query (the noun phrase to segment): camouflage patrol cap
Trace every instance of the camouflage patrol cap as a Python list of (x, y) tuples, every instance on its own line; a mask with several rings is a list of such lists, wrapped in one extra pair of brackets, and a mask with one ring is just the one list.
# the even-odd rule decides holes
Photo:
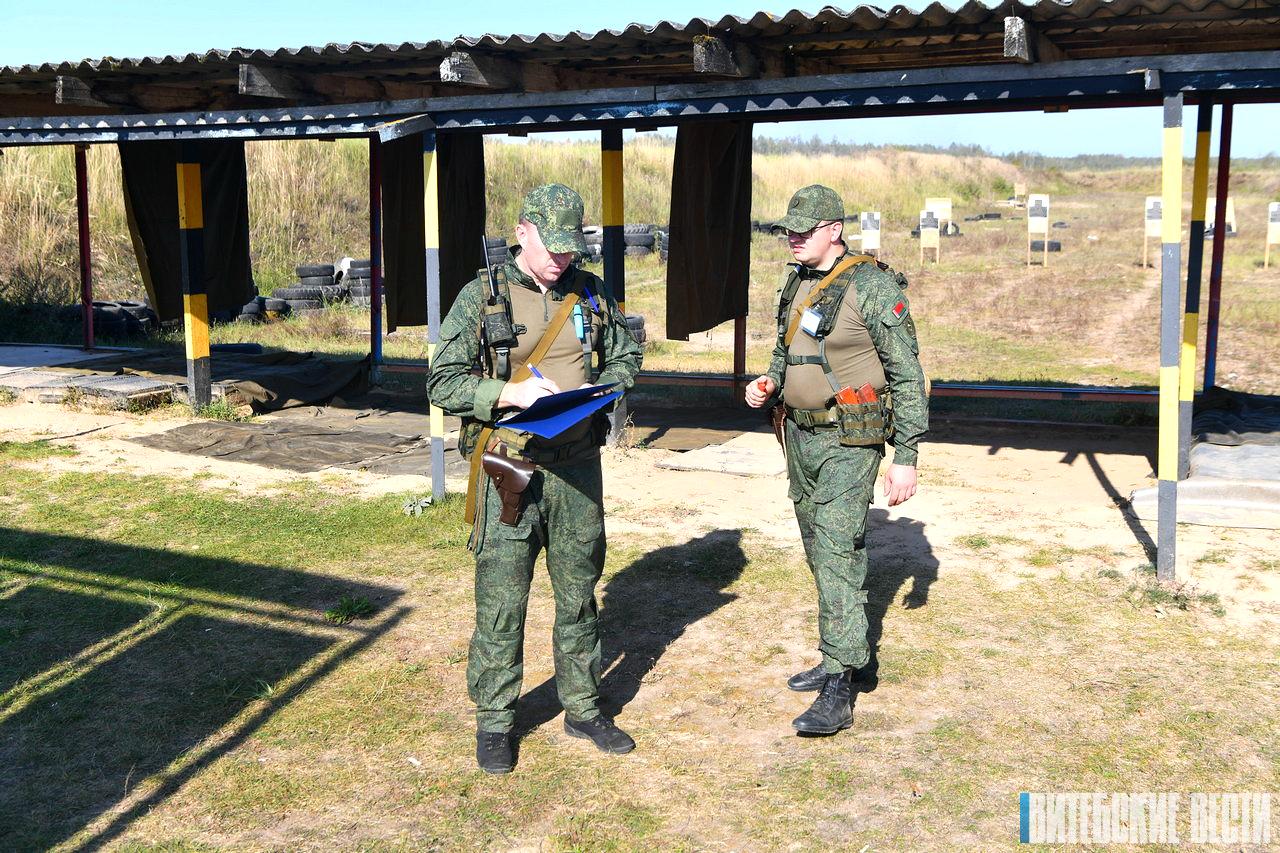
[(786, 215), (773, 227), (799, 233), (807, 232), (820, 222), (842, 220), (844, 216), (844, 205), (839, 195), (833, 190), (825, 186), (816, 184), (801, 188), (791, 198)]
[(574, 190), (562, 184), (552, 183), (537, 187), (527, 194), (522, 203), (520, 219), (535, 225), (545, 247), (552, 253), (586, 252), (586, 244), (582, 232), (584, 206), (581, 196)]

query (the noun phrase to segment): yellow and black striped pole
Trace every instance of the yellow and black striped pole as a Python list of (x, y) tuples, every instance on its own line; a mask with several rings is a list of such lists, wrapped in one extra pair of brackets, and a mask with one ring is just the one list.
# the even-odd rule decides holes
[[(604, 128), (601, 132), (602, 245), (605, 289), (617, 302), (621, 310), (625, 313), (624, 171), (621, 128)], [(627, 402), (625, 396), (618, 400), (611, 415), (611, 443), (617, 440), (627, 419)]]
[(625, 311), (624, 238), (624, 198), (622, 132), (621, 128), (607, 128), (601, 131), (602, 181), (602, 248), (604, 264), (604, 281), (607, 290)]
[(182, 144), (176, 169), (180, 241), (181, 280), (184, 305), (184, 326), (189, 400), (193, 409), (205, 408), (211, 401), (211, 377), (207, 289), (204, 273), (203, 207), (200, 163), (191, 145)]
[[(432, 364), (439, 341), (441, 320), (439, 195), (438, 190), (438, 163), (435, 133), (423, 132), (425, 274), (427, 293), (428, 345), (428, 364)], [(444, 412), (439, 406), (431, 404), (429, 422), (432, 499), (442, 499), (445, 494), (444, 427)]]
[(1187, 282), (1183, 323), (1180, 365), (1178, 480), (1188, 477), (1197, 354), (1199, 310), (1201, 286), (1212, 111), (1212, 101), (1201, 101), (1197, 108), (1197, 129), (1193, 178), (1193, 188), (1188, 253)]
[(1175, 575), (1179, 418), (1179, 361), (1181, 341), (1179, 333), (1179, 303), (1181, 274), (1182, 156), (1182, 122), (1183, 94), (1165, 94), (1163, 102), (1162, 215), (1160, 334), (1159, 424), (1157, 465), (1157, 578), (1172, 581)]

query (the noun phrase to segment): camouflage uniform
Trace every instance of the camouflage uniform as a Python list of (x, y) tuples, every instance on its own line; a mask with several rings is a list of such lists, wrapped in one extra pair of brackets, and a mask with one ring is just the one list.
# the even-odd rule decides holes
[[(789, 487), (808, 562), (819, 593), (819, 637), (825, 671), (834, 675), (869, 663), (865, 583), (868, 565), (865, 537), (867, 514), (884, 449), (883, 441), (870, 441), (861, 445), (841, 444), (839, 427), (832, 425), (802, 426), (789, 414), (785, 426)], [(851, 278), (852, 293), (888, 385), (892, 408), (892, 438), (895, 464), (916, 465), (918, 442), (927, 429), (927, 399), (915, 331), (907, 300), (894, 276), (868, 261), (843, 272), (832, 288)], [(802, 233), (823, 219), (834, 220), (843, 217), (843, 204), (833, 191), (816, 185), (797, 192), (788, 215), (778, 225)], [(776, 383), (782, 400), (786, 402), (787, 347), (782, 321), (768, 375)], [(797, 277), (815, 282), (826, 273), (794, 265), (782, 286), (785, 292)], [(838, 377), (846, 385), (849, 377)]]
[[(522, 456), (540, 465), (525, 493), (520, 521), (512, 527), (499, 521), (501, 501), (489, 477), (481, 475), (474, 546), (476, 622), (467, 667), (469, 694), (477, 706), (477, 727), (488, 732), (510, 732), (522, 681), (524, 625), (534, 562), (544, 548), (555, 601), (553, 640), (558, 694), (569, 718), (580, 721), (597, 717), (601, 653), (594, 591), (606, 559), (599, 446), (607, 433), (607, 421), (601, 414), (583, 429), (545, 440), (534, 438), (524, 447)], [(460, 448), (465, 455), (481, 451), (467, 446), (468, 429), (472, 443), (480, 425), (491, 425), (506, 412), (494, 409), (506, 380), (482, 377), (475, 368), (480, 362), (479, 317), (488, 286), (478, 277), (464, 287), (441, 326), (441, 337), (426, 385), (432, 403), (465, 419)], [(587, 287), (599, 303), (599, 334), (594, 344), (604, 363), (597, 382), (631, 388), (641, 363), (641, 348), (626, 326), (625, 317), (598, 277), (572, 266), (543, 297), (551, 315), (573, 289)], [(536, 225), (549, 251), (583, 251), (580, 197), (564, 186), (550, 185), (531, 192), (521, 216)], [(514, 246), (499, 276), (513, 292), (517, 287), (539, 292), (537, 284), (515, 262), (520, 249)], [(546, 318), (514, 314), (517, 332)], [(576, 218), (575, 236), (557, 232)], [(572, 321), (559, 334), (576, 336)], [(529, 335), (531, 347), (540, 335)]]

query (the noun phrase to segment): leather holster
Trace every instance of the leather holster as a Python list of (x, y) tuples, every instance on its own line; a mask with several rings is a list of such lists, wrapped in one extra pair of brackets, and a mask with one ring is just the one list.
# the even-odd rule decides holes
[(522, 507), (522, 495), (528, 487), (533, 474), (537, 469), (536, 465), (523, 460), (510, 458), (498, 452), (484, 451), (482, 458), (482, 468), (491, 479), (502, 501), (501, 523), (512, 527), (519, 523)]
[(785, 440), (784, 436), (786, 412), (785, 405), (780, 402), (771, 407), (769, 414), (775, 436), (780, 445), (785, 451)]

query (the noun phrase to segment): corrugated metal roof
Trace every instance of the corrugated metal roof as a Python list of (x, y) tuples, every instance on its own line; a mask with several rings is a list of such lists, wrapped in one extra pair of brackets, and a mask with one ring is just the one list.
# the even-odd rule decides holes
[[(935, 28), (954, 28), (957, 35), (970, 34), (972, 27), (990, 24), (995, 34), (1007, 14), (1016, 14), (1036, 23), (1101, 32), (1111, 28), (1180, 27), (1178, 20), (1157, 20), (1171, 17), (1183, 19), (1187, 25), (1213, 23), (1212, 19), (1231, 20), (1234, 12), (1251, 11), (1251, 17), (1280, 16), (1277, 0), (1035, 0), (1029, 4), (1016, 0), (991, 8), (971, 0), (955, 10), (936, 2), (917, 12), (900, 5), (886, 11), (876, 6), (859, 6), (847, 12), (831, 5), (813, 13), (794, 10), (778, 17), (762, 11), (748, 18), (728, 15), (716, 20), (696, 17), (683, 24), (666, 20), (650, 26), (632, 22), (620, 30), (604, 29), (594, 33), (486, 35), (441, 41), (372, 44), (359, 42), (267, 50), (240, 48), (155, 57), (69, 61), (0, 68), (0, 78), (71, 74), (97, 74), (194, 70), (211, 66), (246, 62), (331, 64), (359, 60), (396, 62), (441, 57), (453, 49), (483, 49), (501, 55), (559, 52), (576, 48), (598, 52), (602, 60), (618, 48), (637, 47), (653, 50), (684, 48), (698, 35), (717, 35), (740, 41), (780, 43), (792, 48), (832, 42), (833, 37), (847, 33), (853, 43), (861, 35)], [(934, 40), (947, 38), (947, 33), (912, 36), (904, 31), (903, 37)], [(1150, 26), (1142, 24), (1143, 17), (1152, 19)]]

